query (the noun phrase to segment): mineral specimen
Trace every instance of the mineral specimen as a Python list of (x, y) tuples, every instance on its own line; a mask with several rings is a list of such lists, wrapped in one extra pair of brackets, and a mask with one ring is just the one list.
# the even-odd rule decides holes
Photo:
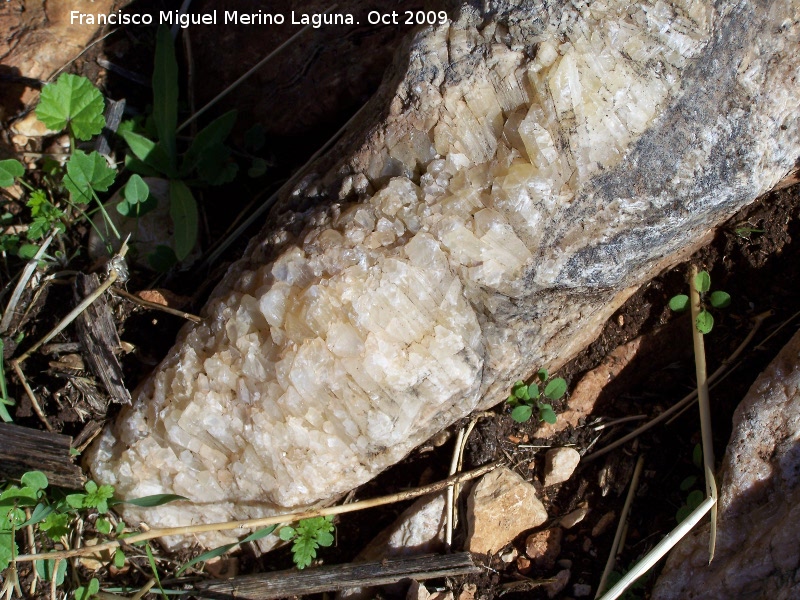
[[(89, 456), (94, 477), (129, 497), (168, 492), (186, 495), (192, 502), (149, 509), (126, 508), (126, 520), (142, 519), (152, 527), (253, 517), (333, 499), (405, 456), (414, 446), (470, 411), (497, 403), (510, 383), (542, 365), (555, 370), (594, 339), (605, 320), (638, 286), (700, 245), (711, 229), (778, 181), (800, 155), (799, 1), (739, 2), (605, 0), (596, 2), (487, 2), (483, 12), (464, 2), (451, 24), (423, 29), (401, 49), (395, 72), (374, 99), (363, 124), (293, 189), (273, 222), (227, 275), (207, 305), (203, 324), (186, 327), (169, 356), (137, 392), (134, 403), (102, 436)], [(200, 540), (215, 545), (231, 538), (209, 535)]]

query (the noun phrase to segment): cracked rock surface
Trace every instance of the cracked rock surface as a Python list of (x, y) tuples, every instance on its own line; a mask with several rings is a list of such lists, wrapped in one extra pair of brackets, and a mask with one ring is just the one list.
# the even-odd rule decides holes
[[(89, 459), (96, 480), (115, 485), (121, 498), (178, 492), (192, 501), (149, 509), (125, 508), (125, 518), (158, 527), (256, 517), (333, 500), (407, 455), (415, 446), (459, 418), (501, 401), (510, 383), (543, 366), (553, 372), (594, 340), (604, 322), (638, 287), (700, 246), (712, 228), (774, 185), (800, 156), (799, 2), (607, 2), (487, 3), (482, 11), (464, 4), (446, 25), (422, 29), (404, 43), (389, 75), (356, 128), (283, 198), (268, 226), (227, 274), (204, 309), (204, 323), (185, 327), (171, 353), (136, 393), (134, 402), (93, 446)], [(210, 546), (228, 542), (230, 536), (209, 534), (199, 539)]]

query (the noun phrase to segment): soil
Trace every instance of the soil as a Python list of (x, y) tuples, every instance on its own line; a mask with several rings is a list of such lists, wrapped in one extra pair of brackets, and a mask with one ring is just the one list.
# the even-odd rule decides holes
[[(516, 424), (503, 402), (480, 419), (466, 446), (465, 470), (500, 458), (541, 489), (543, 454), (548, 447), (571, 445), (587, 458), (567, 483), (540, 490), (552, 523), (581, 505), (589, 508), (586, 519), (565, 532), (558, 564), (547, 572), (527, 569), (519, 562), (504, 563), (499, 556), (481, 557), (487, 567), (481, 576), (437, 582), (459, 593), (467, 585), (476, 585), (475, 598), (547, 598), (540, 582), (552, 579), (561, 569), (570, 568), (569, 586), (555, 598), (573, 597), (575, 584), (590, 584), (593, 596), (613, 540), (615, 524), (595, 536), (591, 532), (601, 517), (610, 512), (619, 516), (637, 456), (644, 456), (644, 474), (635, 498), (618, 570), (626, 570), (676, 525), (676, 514), (689, 492), (680, 486), (688, 477), (702, 475), (692, 458), (700, 436), (696, 409), (686, 411), (671, 424), (656, 427), (625, 446), (596, 461), (587, 460), (593, 452), (636, 426), (635, 422), (598, 430), (596, 419), (609, 421), (633, 415), (655, 416), (687, 394), (695, 385), (689, 317), (672, 314), (666, 305), (671, 296), (685, 292), (688, 266), (683, 264), (644, 285), (608, 322), (597, 340), (556, 374), (565, 378), (571, 387), (615, 348), (641, 335), (650, 336), (646, 349), (604, 391), (592, 415), (550, 440), (537, 436), (537, 423)], [(728, 375), (712, 392), (715, 454), (721, 457), (730, 434), (732, 412), (755, 378), (797, 329), (800, 293), (800, 185), (767, 194), (719, 229), (713, 242), (689, 261), (710, 272), (714, 288), (731, 293), (732, 306), (715, 314), (716, 324), (706, 344), (710, 372), (717, 368), (750, 332), (753, 317), (767, 311), (774, 312)], [(54, 430), (78, 437), (117, 412), (100, 385), (87, 372), (75, 377), (53, 362), (63, 355), (34, 355), (25, 364), (26, 374)], [(205, 225), (201, 242), (219, 239), (250, 206), (250, 199), (284, 179), (318, 148), (319, 135), (298, 141), (289, 156), (282, 154), (285, 138), (277, 134), (258, 152), (271, 165), (265, 176), (206, 191), (201, 201)], [(98, 57), (124, 67), (128, 72), (144, 74), (151, 72), (153, 30), (141, 28), (123, 28), (76, 61), (70, 69), (100, 82), (110, 98), (127, 98), (130, 114), (146, 113), (150, 90), (128, 77), (97, 67)], [(132, 390), (165, 354), (184, 320), (113, 297), (109, 302), (121, 338), (136, 349), (120, 358), (126, 385)], [(72, 285), (44, 284), (24, 296), (19, 305), (28, 311), (12, 325), (4, 340), (7, 361), (52, 329), (72, 305)], [(444, 478), (451, 458), (452, 440), (438, 447), (429, 444), (354, 493), (360, 500)], [(352, 561), (365, 544), (407, 507), (407, 503), (344, 516), (337, 521), (337, 545), (320, 552), (320, 563), (333, 564)], [(189, 299), (184, 311), (196, 312), (226, 267), (246, 243), (246, 235), (210, 270), (173, 271), (158, 279), (157, 285)], [(81, 563), (77, 569), (81, 580), (97, 577), (103, 585), (138, 588), (151, 577), (143, 554), (122, 570)], [(385, 68), (387, 57), (372, 64), (370, 85), (320, 117), (323, 131), (335, 131), (357, 109), (357, 105), (378, 83), (374, 74)], [(258, 558), (246, 547), (236, 559), (239, 574), (292, 567), (288, 548)], [(43, 428), (18, 381), (9, 380), (9, 394), (20, 401), (14, 412), (16, 424)], [(133, 270), (128, 290), (154, 288), (152, 273)], [(71, 251), (85, 246), (88, 229), (75, 227), (64, 242)], [(173, 571), (188, 555), (160, 558), (165, 588)], [(149, 0), (136, 5), (140, 13), (173, 8), (172, 2)], [(81, 254), (69, 268), (88, 272), (98, 267)], [(635, 597), (645, 598), (658, 570), (653, 570)], [(56, 340), (59, 344), (77, 341), (71, 327)], [(513, 542), (519, 556), (524, 555), (526, 531)], [(30, 584), (30, 571), (20, 567), (22, 587)], [(3, 284), (19, 265), (7, 263)], [(235, 141), (244, 156), (243, 131)], [(87, 388), (76, 384), (78, 377), (91, 382)], [(463, 542), (463, 532), (457, 532), (454, 547)], [(558, 413), (569, 397), (553, 405)], [(40, 585), (38, 595), (49, 596), (49, 590)], [(386, 38), (393, 41), (398, 32), (391, 30)], [(454, 433), (464, 422), (451, 426)]]

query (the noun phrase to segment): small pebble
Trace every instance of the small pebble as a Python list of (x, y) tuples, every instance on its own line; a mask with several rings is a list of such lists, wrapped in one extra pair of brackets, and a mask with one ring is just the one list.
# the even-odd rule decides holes
[(573, 594), (576, 598), (587, 597), (591, 595), (592, 589), (590, 585), (586, 584), (575, 584), (573, 587)]
[(560, 519), (559, 524), (566, 529), (570, 529), (580, 522), (585, 518), (588, 513), (588, 508), (584, 507), (581, 507), (569, 513)]
[(597, 537), (601, 535), (605, 532), (609, 525), (613, 523), (616, 515), (614, 511), (609, 511), (600, 518), (593, 528), (591, 533), (592, 537)]

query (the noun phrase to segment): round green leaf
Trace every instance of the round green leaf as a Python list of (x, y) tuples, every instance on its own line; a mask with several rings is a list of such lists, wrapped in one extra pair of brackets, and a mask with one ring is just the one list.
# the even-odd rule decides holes
[(695, 490), (690, 492), (687, 498), (686, 505), (692, 510), (696, 509), (703, 501), (705, 497), (704, 493), (699, 490)]
[(137, 174), (133, 174), (125, 185), (124, 192), (125, 200), (130, 204), (142, 203), (146, 201), (150, 192), (147, 183), (143, 180), (141, 176)]
[(22, 176), (24, 174), (25, 170), (24, 166), (18, 161), (14, 159), (0, 160), (0, 187), (7, 187), (13, 185), (15, 178)]
[(725, 308), (729, 306), (731, 302), (731, 297), (727, 292), (721, 291), (715, 291), (711, 294), (710, 299), (711, 305), (715, 308)]
[(538, 385), (532, 382), (528, 387), (528, 393), (529, 399), (538, 399), (540, 396), (540, 391)]
[(566, 393), (567, 387), (566, 381), (562, 378), (556, 378), (549, 381), (544, 391), (544, 395), (551, 400), (556, 400), (561, 398)]
[(692, 488), (697, 480), (697, 476), (692, 475), (685, 478), (681, 483), (679, 487), (683, 491), (687, 491)]
[(543, 383), (547, 380), (548, 376), (548, 370), (544, 368), (541, 368), (537, 373), (539, 380)]
[(676, 312), (682, 312), (688, 309), (689, 305), (689, 296), (682, 294), (677, 295), (670, 299), (669, 304), (670, 309)]
[(62, 74), (55, 83), (48, 84), (42, 90), (39, 102), (35, 112), (38, 119), (44, 123), (48, 128), (55, 130), (61, 130), (69, 126), (74, 136), (80, 140), (89, 140), (92, 136), (100, 133), (105, 124), (105, 120), (103, 116), (104, 102), (102, 94), (87, 78), (71, 74)]
[(694, 281), (695, 288), (698, 292), (703, 293), (709, 291), (711, 283), (711, 279), (709, 273), (705, 271), (701, 271), (695, 276)]
[(557, 420), (557, 416), (555, 412), (547, 405), (540, 406), (539, 412), (541, 420), (550, 424), (555, 424)]
[(48, 487), (48, 480), (45, 474), (39, 471), (31, 471), (25, 473), (21, 478), (22, 485), (36, 490), (42, 490)]
[[(117, 569), (121, 569), (125, 566), (126, 557), (123, 551), (119, 549), (117, 549), (114, 554), (113, 561), (114, 565)], [(61, 561), (66, 564), (68, 561)]]
[(707, 334), (713, 329), (714, 321), (713, 317), (707, 310), (702, 310), (698, 315), (696, 321), (696, 326), (698, 331), (703, 334)]
[(532, 407), (528, 405), (523, 405), (517, 407), (512, 411), (511, 416), (513, 420), (519, 423), (523, 423), (527, 421), (531, 418), (532, 414)]

